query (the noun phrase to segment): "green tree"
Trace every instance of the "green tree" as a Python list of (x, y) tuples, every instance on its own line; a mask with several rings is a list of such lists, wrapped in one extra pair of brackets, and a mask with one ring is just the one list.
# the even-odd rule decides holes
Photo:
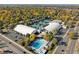
[(72, 39), (74, 38), (75, 34), (74, 32), (69, 32), (69, 38)]
[(30, 41), (34, 41), (36, 37), (36, 35), (35, 34), (31, 34), (30, 37)]

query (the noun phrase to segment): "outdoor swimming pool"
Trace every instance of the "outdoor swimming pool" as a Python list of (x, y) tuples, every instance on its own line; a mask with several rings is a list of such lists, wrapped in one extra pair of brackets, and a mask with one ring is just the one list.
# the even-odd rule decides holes
[(43, 20), (42, 20), (31, 25), (30, 26), (37, 29), (40, 29), (48, 25), (50, 21), (51, 23), (51, 20), (45, 20), (47, 19)]
[(39, 49), (40, 48), (46, 44), (47, 44), (47, 41), (43, 39), (37, 39), (36, 41), (32, 42), (30, 46), (31, 46), (35, 49)]

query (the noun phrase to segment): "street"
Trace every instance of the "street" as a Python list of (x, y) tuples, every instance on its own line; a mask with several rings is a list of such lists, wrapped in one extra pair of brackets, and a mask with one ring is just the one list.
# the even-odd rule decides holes
[(66, 50), (65, 53), (68, 54), (74, 54), (74, 47), (75, 49), (76, 40), (70, 40), (69, 45), (68, 45)]
[(74, 54), (75, 47), (76, 43), (77, 40), (69, 40), (68, 36), (67, 36), (69, 32), (73, 31), (76, 32), (77, 32), (78, 29), (79, 31), (79, 27), (77, 26), (78, 24), (78, 22), (77, 22), (74, 28), (69, 28), (63, 37), (63, 40), (61, 40), (67, 43), (67, 46), (61, 45), (56, 46), (59, 48), (55, 48), (57, 49), (53, 52), (56, 54)]
[(7, 45), (9, 45), (14, 52), (16, 53), (25, 54), (23, 53), (30, 54), (30, 53), (33, 54), (33, 53), (21, 46), (15, 42), (1, 34), (0, 35), (0, 39), (1, 39), (7, 43)]
[[(56, 51), (55, 50), (55, 54), (63, 54), (66, 48), (66, 46), (62, 45), (58, 45), (58, 47)], [(61, 40), (67, 42), (68, 40), (66, 39), (68, 39), (67, 35), (69, 31), (70, 33), (71, 29), (68, 29), (64, 36), (63, 35), (63, 40)], [(64, 50), (63, 52), (61, 51)]]
[[(75, 53), (74, 50), (75, 52), (75, 47), (77, 40), (78, 39), (69, 39), (69, 42), (65, 52), (67, 54), (74, 54)], [(78, 23), (79, 22), (77, 22), (73, 31), (76, 33), (78, 33), (77, 30), (79, 30), (78, 25), (77, 27)]]

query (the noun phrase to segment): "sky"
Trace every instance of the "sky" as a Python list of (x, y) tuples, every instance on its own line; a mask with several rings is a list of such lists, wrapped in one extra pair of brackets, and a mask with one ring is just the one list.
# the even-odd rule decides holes
[(0, 0), (0, 4), (79, 4), (79, 0)]

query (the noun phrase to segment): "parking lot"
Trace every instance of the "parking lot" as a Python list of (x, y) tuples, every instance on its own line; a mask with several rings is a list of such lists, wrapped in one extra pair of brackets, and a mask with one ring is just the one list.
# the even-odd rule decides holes
[(24, 36), (12, 30), (11, 31), (10, 29), (8, 34), (3, 34), (12, 40), (15, 41), (22, 40)]
[(2, 52), (4, 54), (15, 54), (15, 51), (14, 53), (10, 46), (8, 46), (6, 42), (0, 39), (0, 47), (1, 51), (0, 52)]

